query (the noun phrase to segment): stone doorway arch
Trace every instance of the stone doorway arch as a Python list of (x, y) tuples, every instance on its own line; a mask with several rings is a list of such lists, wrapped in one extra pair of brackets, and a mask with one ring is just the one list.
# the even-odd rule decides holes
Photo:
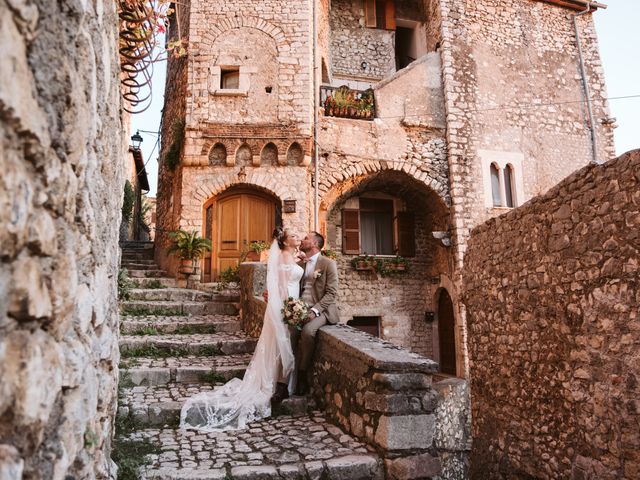
[(270, 242), (273, 230), (278, 225), (282, 225), (281, 201), (272, 193), (258, 187), (246, 185), (231, 187), (206, 202), (203, 207), (205, 237), (212, 241), (212, 251), (204, 260), (203, 282), (215, 281), (221, 273), (230, 268), (236, 268), (252, 242)]

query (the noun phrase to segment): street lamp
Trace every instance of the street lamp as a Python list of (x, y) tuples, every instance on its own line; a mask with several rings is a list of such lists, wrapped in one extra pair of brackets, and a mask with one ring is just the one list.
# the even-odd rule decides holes
[(138, 150), (140, 149), (140, 146), (143, 141), (142, 137), (139, 133), (139, 131), (135, 131), (137, 132), (132, 136), (131, 137), (133, 149), (137, 151)]

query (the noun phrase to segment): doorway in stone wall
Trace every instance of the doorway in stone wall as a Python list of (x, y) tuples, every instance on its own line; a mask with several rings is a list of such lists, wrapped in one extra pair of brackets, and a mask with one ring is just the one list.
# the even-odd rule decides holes
[(452, 300), (446, 289), (441, 289), (438, 299), (438, 330), (440, 361), (440, 371), (445, 374), (456, 375), (456, 360), (455, 337), (455, 322), (453, 304)]
[(276, 225), (282, 225), (280, 203), (276, 197), (268, 193), (248, 187), (238, 187), (227, 190), (204, 208), (205, 235), (212, 240), (213, 247), (211, 255), (205, 262), (203, 282), (215, 281), (220, 273), (237, 266), (243, 253), (247, 251), (252, 242), (263, 242), (270, 243), (273, 231)]

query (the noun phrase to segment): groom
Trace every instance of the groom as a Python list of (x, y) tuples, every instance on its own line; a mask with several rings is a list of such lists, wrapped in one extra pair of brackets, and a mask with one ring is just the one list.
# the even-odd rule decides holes
[(301, 241), (300, 249), (306, 256), (299, 264), (305, 271), (301, 280), (300, 289), (301, 297), (309, 307), (309, 312), (307, 320), (302, 330), (291, 329), (291, 342), (296, 354), (296, 366), (298, 370), (298, 381), (297, 392), (300, 396), (308, 393), (308, 373), (315, 348), (315, 339), (318, 329), (328, 323), (335, 324), (339, 319), (336, 303), (336, 297), (338, 289), (338, 275), (336, 262), (321, 254), (325, 241), (323, 235), (312, 231)]

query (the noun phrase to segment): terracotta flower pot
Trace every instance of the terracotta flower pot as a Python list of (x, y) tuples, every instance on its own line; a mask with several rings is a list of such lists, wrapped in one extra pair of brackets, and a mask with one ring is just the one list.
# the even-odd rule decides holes
[(182, 259), (181, 262), (180, 267), (179, 269), (180, 273), (187, 274), (191, 274), (194, 272), (195, 266), (195, 260), (191, 259)]
[(249, 261), (255, 262), (260, 261), (260, 253), (254, 251), (250, 251), (247, 253), (246, 260)]

